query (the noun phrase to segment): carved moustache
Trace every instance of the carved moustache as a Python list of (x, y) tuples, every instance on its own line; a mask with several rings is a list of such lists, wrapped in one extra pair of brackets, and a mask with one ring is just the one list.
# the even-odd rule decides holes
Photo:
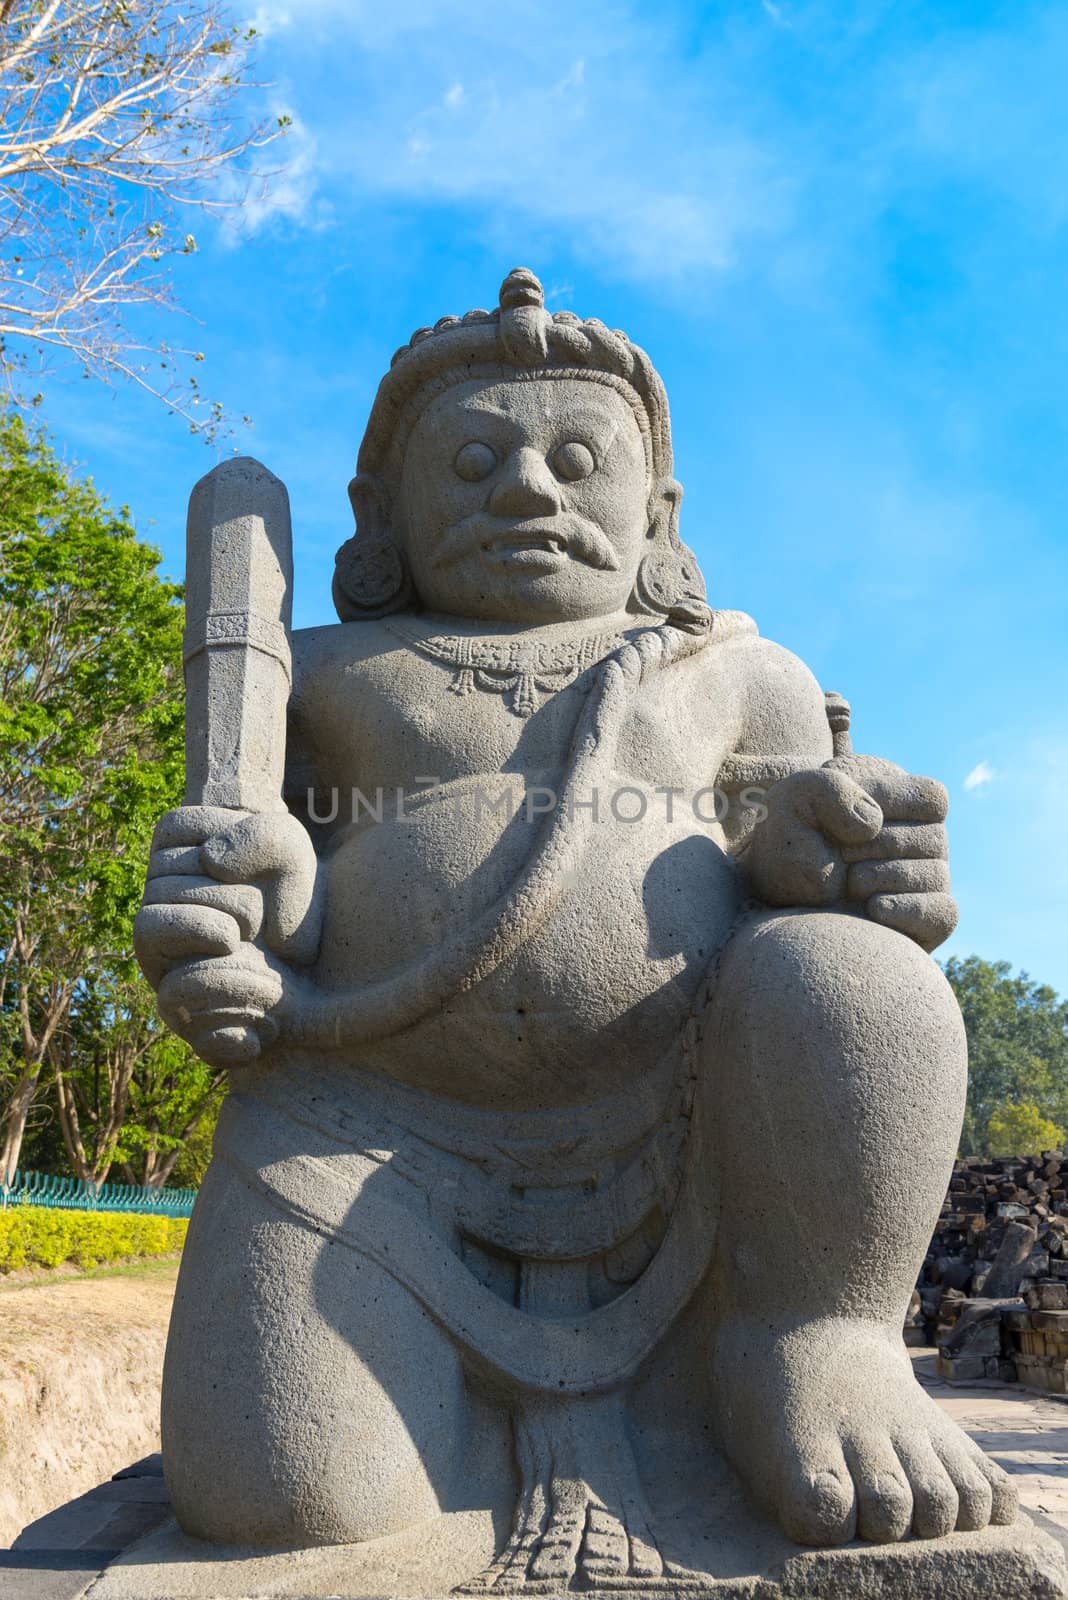
[(445, 568), (481, 551), (506, 551), (510, 549), (541, 549), (561, 552), (598, 570), (617, 571), (619, 563), (615, 550), (603, 532), (594, 524), (572, 512), (559, 512), (549, 517), (507, 518), (477, 512), (451, 526), (441, 538), (433, 563), (437, 568)]

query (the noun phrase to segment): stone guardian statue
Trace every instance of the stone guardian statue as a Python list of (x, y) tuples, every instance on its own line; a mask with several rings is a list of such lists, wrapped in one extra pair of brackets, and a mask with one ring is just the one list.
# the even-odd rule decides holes
[[(253, 461), (227, 462), (194, 490), (190, 521), (188, 798), (159, 823), (135, 943), (165, 1020), (231, 1082), (183, 1259), (165, 1370), (163, 1429), (166, 1482), (186, 1541), (264, 1550), (258, 1594), (297, 1594), (277, 1573), (300, 1557), (310, 1593), (360, 1595), (610, 1594), (1056, 1596), (1064, 1580), (1061, 1553), (1018, 1514), (1012, 1483), (917, 1385), (902, 1339), (903, 1318), (951, 1172), (967, 1085), (965, 1036), (956, 1002), (930, 954), (953, 929), (941, 784), (851, 749), (848, 707), (742, 613), (710, 609), (694, 558), (681, 540), (666, 396), (649, 358), (617, 329), (544, 307), (540, 283), (522, 268), (505, 278), (497, 309), (444, 317), (397, 352), (375, 398), (350, 492), (357, 528), (338, 553), (333, 593), (341, 623), (291, 633), (288, 508), (283, 487)], [(237, 1593), (234, 1563), (197, 1547), (219, 1595)]]

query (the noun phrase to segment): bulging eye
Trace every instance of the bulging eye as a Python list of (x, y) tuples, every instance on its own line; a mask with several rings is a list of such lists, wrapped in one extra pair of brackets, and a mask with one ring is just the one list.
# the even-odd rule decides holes
[(497, 458), (493, 450), (487, 445), (478, 441), (471, 441), (464, 445), (458, 452), (454, 460), (454, 469), (461, 478), (472, 483), (483, 480), (491, 474), (497, 465)]
[(569, 441), (559, 446), (552, 455), (551, 462), (554, 470), (559, 477), (567, 481), (575, 481), (589, 477), (594, 471), (596, 464), (593, 455), (587, 446), (577, 441)]

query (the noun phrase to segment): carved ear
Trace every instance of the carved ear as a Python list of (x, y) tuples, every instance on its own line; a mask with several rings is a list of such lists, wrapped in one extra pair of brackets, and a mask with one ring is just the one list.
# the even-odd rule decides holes
[(649, 539), (665, 546), (678, 546), (680, 510), (683, 494), (683, 487), (675, 478), (661, 478), (655, 483), (650, 495), (648, 511), (649, 523)]
[(695, 633), (708, 631), (711, 625), (711, 613), (706, 600), (704, 583), (694, 555), (680, 540), (678, 531), (682, 486), (674, 478), (663, 478), (657, 483), (650, 497), (648, 538), (652, 544), (638, 570), (632, 604), (646, 613), (664, 617), (676, 626)]
[(343, 621), (372, 619), (403, 609), (413, 598), (411, 578), (403, 553), (392, 536), (388, 497), (384, 485), (377, 476), (364, 472), (358, 474), (349, 485), (349, 495), (357, 523), (355, 532), (336, 553), (332, 591), (335, 607)]

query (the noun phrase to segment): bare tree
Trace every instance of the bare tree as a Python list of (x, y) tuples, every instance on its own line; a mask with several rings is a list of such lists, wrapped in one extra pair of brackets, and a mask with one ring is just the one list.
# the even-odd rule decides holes
[(162, 264), (168, 256), (197, 249), (183, 210), (229, 210), (263, 194), (267, 175), (259, 168), (259, 152), (290, 125), (286, 115), (249, 120), (242, 115), (245, 91), (256, 87), (246, 75), (256, 30), (234, 28), (216, 0), (0, 0), (0, 343), (8, 386), (21, 400), (27, 373), (71, 361), (87, 375), (108, 379), (121, 374), (163, 399), (198, 431), (214, 431), (222, 417), (218, 405), (206, 400), (186, 364), (203, 359), (199, 351), (147, 344), (124, 320), (130, 308), (174, 305)]

